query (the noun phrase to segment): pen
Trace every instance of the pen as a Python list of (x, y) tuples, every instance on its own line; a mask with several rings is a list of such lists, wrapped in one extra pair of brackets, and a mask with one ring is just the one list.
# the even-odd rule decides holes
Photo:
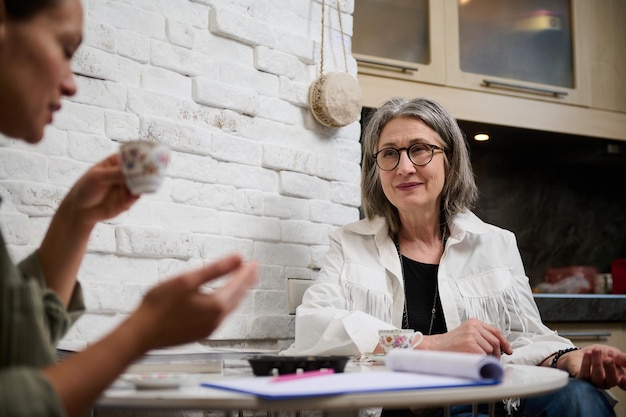
[(281, 382), (294, 380), (307, 378), (325, 375), (333, 374), (334, 370), (331, 368), (322, 369), (311, 371), (307, 371), (300, 373), (296, 373), (276, 376), (271, 379), (270, 382)]

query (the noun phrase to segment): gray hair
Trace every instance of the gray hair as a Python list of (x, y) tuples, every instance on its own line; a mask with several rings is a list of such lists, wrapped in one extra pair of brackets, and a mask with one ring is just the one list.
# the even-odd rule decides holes
[(441, 209), (443, 218), (472, 209), (479, 198), (469, 155), (469, 148), (464, 136), (456, 121), (445, 108), (435, 101), (423, 98), (409, 99), (394, 98), (389, 100), (376, 110), (366, 123), (363, 138), (363, 152), (361, 168), (362, 209), (369, 220), (379, 215), (385, 218), (390, 229), (390, 233), (397, 233), (400, 227), (400, 221), (397, 209), (389, 202), (384, 194), (373, 155), (376, 151), (381, 132), (390, 120), (401, 117), (415, 118), (430, 127), (440, 138), (444, 149), (446, 177), (442, 193)]

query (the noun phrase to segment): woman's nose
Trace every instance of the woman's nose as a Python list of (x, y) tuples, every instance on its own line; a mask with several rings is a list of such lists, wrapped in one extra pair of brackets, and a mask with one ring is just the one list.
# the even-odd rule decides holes
[(77, 87), (75, 78), (74, 74), (71, 69), (68, 69), (65, 74), (61, 82), (61, 91), (62, 95), (67, 96), (71, 96), (75, 95), (77, 91)]
[(399, 156), (399, 161), (397, 169), (398, 173), (411, 173), (415, 171), (415, 166), (408, 156), (408, 151), (406, 150), (401, 150)]

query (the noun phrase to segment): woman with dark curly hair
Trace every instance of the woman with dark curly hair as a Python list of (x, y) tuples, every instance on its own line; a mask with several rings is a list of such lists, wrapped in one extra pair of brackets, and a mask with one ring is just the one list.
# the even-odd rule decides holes
[[(204, 268), (167, 281), (150, 290), (137, 310), (107, 336), (59, 364), (55, 362), (55, 345), (84, 309), (81, 289), (76, 277), (90, 234), (97, 222), (114, 217), (132, 206), (137, 200), (126, 187), (116, 155), (112, 155), (87, 171), (70, 190), (61, 203), (38, 250), (18, 265), (13, 264), (0, 232), (0, 416), (78, 416), (84, 414), (105, 388), (111, 384), (125, 368), (149, 350), (194, 341), (208, 336), (240, 301), (257, 278), (255, 264), (243, 264), (238, 254), (226, 257)], [(71, 59), (82, 40), (82, 7), (79, 0), (0, 0), (0, 133), (34, 144), (42, 140), (44, 128), (60, 108), (62, 97), (75, 94), (76, 86), (70, 64)], [(222, 288), (207, 294), (199, 288), (206, 282), (230, 273), (232, 277)]]

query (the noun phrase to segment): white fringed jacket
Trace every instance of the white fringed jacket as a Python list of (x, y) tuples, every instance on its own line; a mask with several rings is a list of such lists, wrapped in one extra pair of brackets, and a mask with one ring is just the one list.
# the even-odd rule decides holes
[[(330, 246), (315, 284), (307, 290), (296, 312), (295, 343), (284, 353), (300, 355), (357, 355), (374, 350), (378, 340), (378, 330), (401, 327), (404, 301), (403, 282), (398, 254), (383, 217), (370, 221), (366, 219), (345, 226), (330, 234)], [(542, 323), (525, 273), (515, 237), (511, 232), (486, 223), (470, 212), (451, 216), (448, 222), (450, 233), (439, 267), (438, 286), (448, 331), (473, 317), (499, 328), (511, 343), (514, 350), (514, 355), (503, 355), (502, 362), (536, 365), (558, 350), (572, 346), (570, 341), (559, 336)]]

